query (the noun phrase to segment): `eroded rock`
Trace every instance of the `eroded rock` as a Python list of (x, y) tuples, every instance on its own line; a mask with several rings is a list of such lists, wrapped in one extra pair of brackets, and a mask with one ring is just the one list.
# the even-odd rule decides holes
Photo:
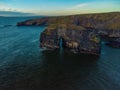
[(97, 33), (94, 32), (94, 30), (88, 30), (84, 28), (79, 26), (79, 29), (78, 26), (70, 25), (59, 25), (55, 27), (50, 28), (52, 27), (50, 25), (41, 35), (40, 40), (41, 44), (40, 45), (43, 49), (44, 47), (49, 48), (56, 49), (60, 48), (59, 44), (60, 39), (63, 39), (63, 47), (66, 48), (70, 49), (70, 50), (75, 52), (76, 53), (82, 53), (96, 55), (100, 55), (100, 48), (101, 50), (100, 44), (100, 40), (97, 34)]

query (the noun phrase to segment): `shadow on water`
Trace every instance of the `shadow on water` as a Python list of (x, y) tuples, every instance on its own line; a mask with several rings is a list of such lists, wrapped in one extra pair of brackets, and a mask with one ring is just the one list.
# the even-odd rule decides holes
[[(43, 66), (44, 72), (41, 74), (43, 74), (42, 81), (42, 89), (45, 90), (80, 90), (80, 88), (84, 88), (87, 86), (81, 87), (81, 84), (82, 85), (84, 81), (90, 77), (90, 73), (95, 72), (96, 72), (97, 68), (97, 58), (99, 57), (94, 57), (90, 55), (76, 55), (71, 53), (67, 51), (65, 51), (61, 54), (59, 56), (59, 51), (55, 50), (57, 51), (45, 51), (43, 52), (44, 58), (44, 62)], [(78, 84), (79, 81), (79, 86)], [(59, 57), (61, 56), (61, 58)]]

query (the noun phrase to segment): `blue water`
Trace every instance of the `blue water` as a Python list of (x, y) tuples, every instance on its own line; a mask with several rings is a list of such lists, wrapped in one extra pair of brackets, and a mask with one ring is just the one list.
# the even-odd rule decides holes
[(29, 19), (34, 17), (23, 17), (15, 18), (8, 17), (10, 18), (5, 18), (1, 17), (0, 20), (0, 90), (119, 90), (120, 88), (120, 49), (117, 49), (109, 47), (103, 44), (102, 45), (102, 50), (101, 55), (99, 58), (93, 57), (89, 55), (77, 55), (73, 54), (66, 50), (61, 49), (62, 51), (57, 50), (55, 51), (44, 51), (43, 49), (39, 48), (40, 43), (39, 42), (40, 34), (46, 27), (42, 26), (38, 27), (30, 26), (32, 27), (19, 27), (15, 26), (18, 21), (21, 21)]

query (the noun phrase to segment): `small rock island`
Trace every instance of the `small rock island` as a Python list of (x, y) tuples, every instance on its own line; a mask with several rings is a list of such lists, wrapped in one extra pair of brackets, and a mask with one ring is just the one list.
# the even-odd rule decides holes
[(120, 48), (120, 12), (113, 12), (111, 13), (90, 14), (74, 15), (66, 16), (62, 16), (46, 17), (35, 19), (29, 20), (22, 22), (17, 23), (17, 26), (40, 26), (44, 25), (48, 27), (41, 33), (40, 40), (40, 47), (42, 48), (59, 49), (60, 47), (60, 43), (62, 40), (62, 46), (65, 48), (67, 48), (74, 53), (81, 53), (95, 55), (99, 56), (101, 51), (101, 40), (104, 39), (106, 40), (106, 44), (113, 47)]

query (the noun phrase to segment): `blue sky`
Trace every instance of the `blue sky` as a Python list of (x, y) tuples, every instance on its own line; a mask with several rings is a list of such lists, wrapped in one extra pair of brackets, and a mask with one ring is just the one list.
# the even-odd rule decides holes
[(75, 14), (92, 13), (110, 12), (112, 12), (116, 11), (114, 12), (120, 11), (120, 0), (0, 0), (0, 11), (8, 11), (15, 12), (28, 13), (32, 13), (36, 15), (64, 15)]

